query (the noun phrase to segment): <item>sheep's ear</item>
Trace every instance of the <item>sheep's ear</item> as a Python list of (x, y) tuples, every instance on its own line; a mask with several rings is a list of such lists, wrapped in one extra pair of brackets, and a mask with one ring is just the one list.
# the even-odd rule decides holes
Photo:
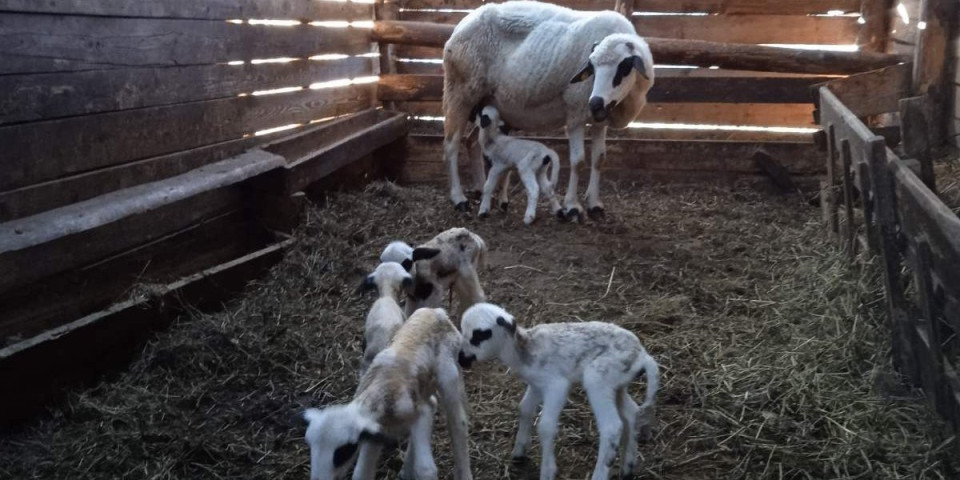
[(412, 287), (413, 285), (413, 279), (410, 277), (404, 277), (401, 282), (401, 284), (404, 289), (408, 289)]
[(643, 76), (645, 79), (649, 80), (649, 76), (648, 74), (646, 65), (641, 57), (636, 55), (632, 57), (633, 63), (633, 68), (637, 71), (639, 75)]
[(509, 135), (510, 131), (511, 131), (510, 127), (505, 124), (506, 123), (502, 123), (499, 127), (501, 134), (505, 135)]
[(497, 324), (501, 326), (505, 329), (512, 334), (516, 334), (516, 326), (515, 322), (507, 321), (504, 317), (500, 316), (502, 317), (497, 317)]
[(401, 263), (401, 264), (405, 271), (409, 272), (411, 269), (413, 265), (413, 260), (411, 259), (404, 259)]
[(357, 291), (359, 295), (360, 294), (374, 290), (378, 289), (377, 288), (376, 284), (372, 275), (367, 275), (364, 279)]
[(423, 247), (419, 247), (413, 250), (412, 257), (412, 261), (415, 262), (421, 260), (428, 260), (433, 258), (437, 256), (441, 251), (440, 249)]
[(480, 119), (480, 124), (481, 128), (485, 128), (489, 127), (492, 122), (489, 116), (485, 114), (481, 114)]
[(594, 68), (591, 62), (588, 60), (586, 64), (583, 68), (578, 74), (574, 76), (570, 83), (572, 84), (581, 82), (591, 77), (594, 73)]

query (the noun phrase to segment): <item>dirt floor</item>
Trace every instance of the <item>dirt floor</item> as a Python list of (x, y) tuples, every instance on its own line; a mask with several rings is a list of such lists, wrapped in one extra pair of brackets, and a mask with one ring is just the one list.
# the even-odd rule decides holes
[[(889, 335), (883, 323), (879, 286), (848, 267), (819, 223), (820, 211), (794, 196), (780, 197), (745, 188), (610, 183), (604, 191), (608, 217), (603, 223), (559, 224), (541, 208), (541, 219), (530, 229), (522, 225), (521, 193), (515, 191), (509, 212), (482, 221), (454, 212), (440, 187), (403, 188), (376, 182), (362, 192), (330, 194), (308, 210), (298, 243), (281, 264), (220, 313), (186, 319), (148, 345), (127, 371), (90, 389), (75, 392), (45, 420), (0, 437), (0, 478), (307, 478), (310, 463), (298, 414), (306, 407), (348, 401), (356, 385), (364, 315), (372, 300), (354, 293), (363, 275), (374, 268), (380, 251), (390, 240), (422, 241), (447, 228), (462, 225), (484, 236), (492, 254), (481, 279), (490, 300), (503, 305), (526, 327), (544, 322), (606, 320), (634, 330), (663, 367), (654, 438), (641, 446), (640, 478), (701, 479), (734, 478), (948, 478), (953, 475), (945, 462), (953, 445), (936, 434), (942, 428), (915, 393), (901, 388), (888, 359)], [(471, 454), (475, 479), (538, 478), (538, 442), (527, 465), (513, 466), (508, 462), (523, 385), (497, 365), (484, 365), (465, 376), (471, 403)], [(557, 447), (561, 478), (589, 478), (596, 455), (596, 431), (589, 408), (578, 390), (564, 412)], [(443, 422), (437, 422), (435, 450), (442, 477), (449, 478), (450, 456)], [(396, 478), (402, 454), (394, 452), (381, 465), (382, 478)]]

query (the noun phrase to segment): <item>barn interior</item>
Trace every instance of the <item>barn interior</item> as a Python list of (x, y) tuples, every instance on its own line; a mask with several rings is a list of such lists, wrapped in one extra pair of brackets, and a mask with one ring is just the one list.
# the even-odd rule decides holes
[[(207, 0), (146, 3), (0, 0), (0, 385), (0, 478), (306, 477), (310, 467), (299, 414), (305, 407), (347, 402), (356, 388), (368, 299), (353, 292), (391, 239), (419, 243), (447, 228), (465, 226), (487, 240), (492, 257), (480, 277), (489, 299), (510, 309), (525, 327), (547, 322), (605, 320), (630, 328), (661, 363), (664, 375), (653, 436), (641, 445), (642, 478), (950, 478), (958, 470), (960, 273), (960, 139), (958, 6), (949, 0), (632, 0), (563, 0), (553, 3), (584, 11), (617, 10), (650, 42), (658, 69), (648, 105), (627, 129), (609, 132), (604, 177), (605, 218), (563, 224), (545, 214), (530, 228), (521, 223), (522, 185), (512, 188), (510, 209), (485, 219), (455, 211), (446, 196), (447, 174), (442, 158), (442, 47), (456, 23), (484, 2), (477, 0), (410, 0), (363, 3), (320, 0)], [(492, 365), (466, 374), (475, 478), (537, 478), (539, 453), (522, 466), (509, 462), (521, 382)], [(564, 410), (557, 445), (563, 478), (587, 478), (596, 456), (596, 425), (580, 391)], [(567, 142), (563, 132), (518, 132), (558, 150), (566, 177)], [(451, 466), (446, 432), (438, 427), (433, 440), (441, 473)], [(403, 458), (400, 451), (386, 455), (379, 474), (395, 479)], [(478, 159), (476, 133), (463, 138), (461, 158)], [(460, 173), (469, 187), (483, 179), (465, 160)]]

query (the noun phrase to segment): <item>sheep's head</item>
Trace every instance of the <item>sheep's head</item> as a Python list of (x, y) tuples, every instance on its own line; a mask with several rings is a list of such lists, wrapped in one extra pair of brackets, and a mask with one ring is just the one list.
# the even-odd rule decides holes
[(500, 307), (489, 303), (480, 303), (470, 307), (463, 315), (461, 321), (461, 331), (462, 338), (458, 361), (463, 368), (469, 368), (474, 361), (484, 362), (497, 356), (503, 347), (505, 341), (516, 334), (516, 321), (513, 316)]
[(483, 267), (486, 248), (484, 241), (477, 235), (464, 228), (454, 228), (443, 232), (430, 241), (415, 248), (412, 255), (414, 264), (411, 270), (414, 280), (413, 293), (407, 300), (412, 310), (426, 307), (431, 308), (440, 307), (445, 294), (465, 275), (469, 275)]
[(637, 81), (645, 82), (648, 88), (653, 84), (653, 59), (648, 44), (636, 34), (611, 34), (595, 45), (584, 67), (572, 78), (571, 83), (577, 83), (593, 77), (593, 86), (589, 102), (590, 111), (595, 121), (602, 122), (608, 118), (612, 109), (629, 95)]
[(399, 263), (403, 266), (405, 270), (409, 271), (412, 266), (412, 256), (413, 248), (405, 242), (399, 241), (393, 241), (385, 248), (380, 257), (381, 262), (394, 262)]
[(381, 263), (370, 275), (366, 276), (360, 287), (362, 291), (371, 291), (376, 290), (380, 296), (388, 294), (398, 296), (402, 292), (412, 293), (413, 289), (413, 278), (409, 272), (399, 263), (390, 261)]
[(310, 480), (331, 480), (344, 478), (354, 463), (361, 443), (372, 442), (383, 444), (393, 443), (392, 439), (382, 434), (380, 425), (359, 412), (354, 404), (332, 406), (322, 409), (307, 409), (304, 413), (304, 418), (308, 423), (305, 439), (310, 448), (311, 464)]
[(487, 105), (471, 113), (471, 121), (475, 123), (478, 127), (489, 132), (494, 133), (497, 131), (505, 135), (509, 134), (510, 129), (500, 117), (499, 111), (493, 105)]

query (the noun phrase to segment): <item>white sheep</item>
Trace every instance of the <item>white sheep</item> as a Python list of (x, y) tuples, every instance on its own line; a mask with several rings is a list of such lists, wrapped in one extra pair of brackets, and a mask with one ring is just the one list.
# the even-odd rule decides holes
[(413, 247), (406, 243), (401, 241), (390, 242), (381, 254), (380, 259), (381, 263), (390, 262), (395, 262), (401, 264), (406, 271), (410, 271), (412, 265)]
[(444, 295), (452, 289), (456, 294), (459, 301), (461, 311), (476, 303), (485, 301), (485, 295), (479, 281), (478, 271), (484, 267), (487, 249), (485, 242), (481, 237), (464, 228), (453, 228), (440, 233), (429, 241), (418, 246), (413, 250), (412, 257), (414, 264), (410, 271), (414, 278), (413, 294), (406, 299), (405, 312), (409, 314), (419, 308), (435, 308), (441, 306)]
[(390, 346), (378, 354), (361, 380), (355, 396), (349, 404), (329, 406), (323, 409), (307, 409), (303, 415), (308, 424), (305, 439), (310, 448), (311, 480), (330, 480), (344, 477), (356, 458), (353, 480), (373, 480), (382, 447), (410, 436), (400, 478), (426, 480), (437, 479), (438, 475), (430, 444), (434, 412), (431, 396), (438, 392), (444, 409), (453, 452), (454, 478), (460, 480), (472, 480), (467, 446), (468, 436), (465, 392), (456, 359), (460, 346), (460, 334), (443, 309), (422, 309), (415, 312), (397, 332)]
[[(486, 217), (489, 213), (493, 192), (499, 182), (501, 175), (512, 167), (516, 168), (519, 176), (527, 192), (527, 206), (523, 222), (529, 226), (535, 219), (537, 204), (541, 190), (548, 200), (552, 211), (562, 218), (563, 212), (554, 192), (553, 188), (559, 173), (559, 158), (556, 152), (539, 142), (511, 137), (501, 131), (502, 122), (495, 107), (486, 105), (477, 116), (475, 120), (480, 130), (480, 143), (484, 158), (489, 161), (490, 166), (487, 179), (485, 183), (479, 213), (480, 218)], [(552, 166), (553, 178), (547, 178), (547, 165)]]
[[(443, 56), (444, 80), (444, 161), (448, 164), (450, 179), (450, 198), (460, 211), (469, 208), (459, 180), (458, 161), (460, 141), (471, 112), (487, 103), (495, 106), (509, 127), (530, 131), (566, 128), (569, 143), (571, 172), (564, 202), (565, 216), (582, 220), (583, 207), (579, 204), (577, 167), (584, 159), (585, 125), (591, 122), (591, 173), (587, 191), (589, 212), (592, 217), (602, 216), (604, 211), (599, 195), (600, 168), (606, 151), (605, 145), (606, 127), (624, 128), (635, 118), (646, 103), (646, 95), (654, 81), (653, 59), (647, 44), (636, 32), (629, 20), (616, 12), (579, 12), (547, 3), (517, 1), (482, 5), (462, 19), (445, 45)], [(594, 76), (592, 85), (582, 81)]]
[(366, 372), (376, 355), (388, 347), (398, 329), (401, 327), (406, 317), (399, 303), (401, 296), (407, 291), (412, 289), (413, 278), (398, 262), (383, 262), (372, 273), (365, 278), (361, 286), (362, 290), (377, 290), (379, 298), (372, 305), (366, 317), (365, 325), (363, 361), (360, 372), (361, 376)]
[[(604, 322), (564, 323), (542, 324), (529, 329), (519, 328), (514, 317), (498, 306), (484, 303), (475, 305), (465, 312), (461, 321), (462, 345), (458, 360), (463, 368), (467, 368), (474, 362), (497, 358), (529, 385), (521, 401), (518, 431), (512, 455), (517, 460), (524, 458), (530, 442), (531, 429), (537, 406), (543, 404), (538, 430), (542, 451), (541, 480), (552, 480), (556, 475), (554, 444), (560, 414), (571, 386), (578, 383), (582, 384), (596, 418), (600, 440), (599, 452), (592, 480), (608, 480), (610, 468), (616, 457), (618, 444), (622, 450), (621, 478), (629, 478), (634, 471), (638, 450), (636, 437), (638, 428), (649, 425), (659, 384), (659, 367), (634, 334), (620, 327)], [(646, 397), (639, 407), (627, 391), (630, 383), (645, 371), (647, 379)]]

